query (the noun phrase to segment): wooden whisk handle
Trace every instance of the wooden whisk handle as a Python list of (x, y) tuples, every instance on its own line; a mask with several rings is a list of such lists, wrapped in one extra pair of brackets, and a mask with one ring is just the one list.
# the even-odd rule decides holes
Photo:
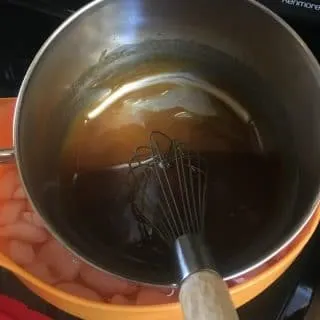
[(185, 320), (238, 320), (239, 318), (230, 296), (227, 285), (220, 276), (216, 272), (204, 270), (192, 274), (184, 280), (181, 286), (179, 297)]

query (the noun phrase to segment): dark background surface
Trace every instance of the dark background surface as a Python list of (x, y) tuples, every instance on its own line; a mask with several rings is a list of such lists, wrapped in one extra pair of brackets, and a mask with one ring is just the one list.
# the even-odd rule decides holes
[[(23, 77), (33, 57), (46, 39), (59, 24), (74, 11), (87, 2), (83, 0), (12, 0), (0, 1), (0, 33), (1, 37), (0, 52), (0, 97), (16, 96)], [(301, 256), (280, 279), (262, 294), (239, 310), (241, 320), (303, 320), (307, 311), (312, 297), (318, 285), (320, 271), (320, 231), (318, 230)], [(261, 0), (266, 4), (281, 14), (287, 21), (300, 35), (320, 61), (320, 7), (313, 6), (320, 3), (320, 1), (269, 0)], [(39, 298), (35, 296), (8, 272), (0, 269), (0, 292), (16, 298), (27, 304), (32, 308), (48, 315), (55, 319), (74, 319), (46, 303)], [(312, 5), (313, 9), (307, 8)]]

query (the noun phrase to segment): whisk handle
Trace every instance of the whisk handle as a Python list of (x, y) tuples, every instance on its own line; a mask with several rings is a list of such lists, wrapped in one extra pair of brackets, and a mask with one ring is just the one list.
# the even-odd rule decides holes
[(227, 286), (221, 277), (215, 271), (203, 270), (192, 274), (184, 280), (181, 286), (179, 297), (185, 320), (239, 320), (239, 318), (230, 296)]

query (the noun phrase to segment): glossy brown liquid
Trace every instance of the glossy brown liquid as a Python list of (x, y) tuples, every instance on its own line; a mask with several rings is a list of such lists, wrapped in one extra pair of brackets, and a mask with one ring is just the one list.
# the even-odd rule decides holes
[[(137, 222), (132, 212), (130, 198), (132, 190), (128, 182), (128, 169), (111, 169), (115, 166), (129, 163), (137, 147), (148, 145), (150, 133), (154, 131), (160, 131), (186, 144), (190, 150), (199, 152), (206, 161), (208, 169), (208, 190), (205, 232), (209, 244), (218, 260), (223, 262), (253, 243), (256, 236), (260, 234), (273, 219), (277, 185), (281, 178), (281, 166), (276, 157), (263, 155), (259, 150), (259, 143), (252, 126), (240, 119), (224, 101), (192, 87), (170, 84), (161, 84), (133, 92), (119, 99), (94, 119), (88, 119), (88, 115), (97, 105), (92, 106), (79, 115), (69, 132), (61, 159), (61, 177), (66, 203), (96, 235), (104, 245), (117, 248), (138, 259), (149, 262), (148, 251), (156, 252), (151, 261), (157, 265), (156, 257), (166, 251), (163, 245), (156, 236), (147, 243), (141, 244), (143, 239)], [(192, 99), (197, 105), (192, 108), (187, 105)]]

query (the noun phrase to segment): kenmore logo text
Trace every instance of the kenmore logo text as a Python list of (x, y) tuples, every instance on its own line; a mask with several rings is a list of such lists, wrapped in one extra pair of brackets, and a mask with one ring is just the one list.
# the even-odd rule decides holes
[(293, 6), (300, 7), (312, 10), (320, 11), (320, 4), (316, 4), (311, 2), (296, 0), (282, 0), (282, 3)]

